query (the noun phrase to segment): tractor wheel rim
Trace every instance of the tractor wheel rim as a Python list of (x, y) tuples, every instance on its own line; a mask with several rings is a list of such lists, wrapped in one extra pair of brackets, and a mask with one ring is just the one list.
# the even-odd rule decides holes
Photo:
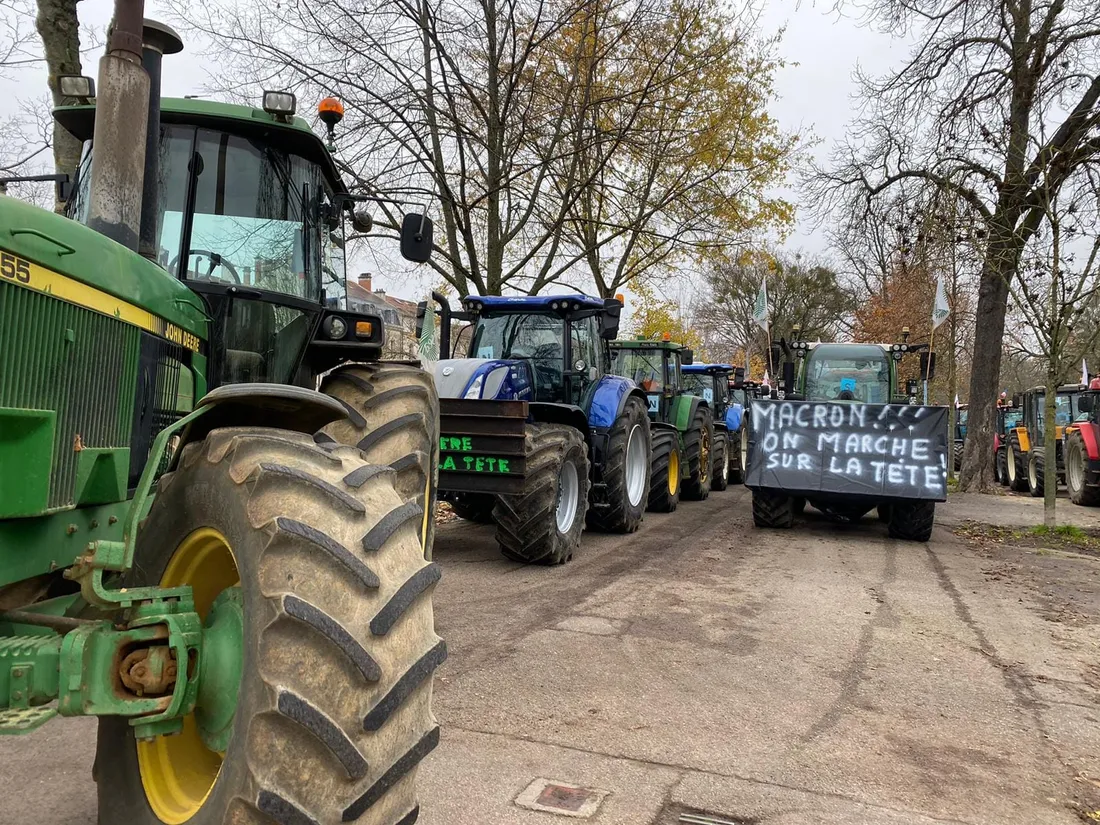
[(700, 442), (700, 461), (699, 470), (700, 482), (705, 483), (710, 477), (710, 435), (706, 428), (701, 431)]
[(1014, 483), (1016, 479), (1016, 472), (1015, 457), (1013, 449), (1010, 445), (1006, 451), (1006, 466), (1007, 476), (1010, 483)]
[[(192, 819), (199, 811), (212, 790), (219, 774), (224, 753), (210, 748), (199, 720), (205, 711), (218, 720), (226, 742), (239, 688), (239, 664), (243, 634), (243, 617), (239, 605), (239, 575), (229, 542), (219, 531), (201, 527), (186, 537), (173, 554), (160, 581), (162, 587), (191, 585), (196, 609), (204, 621), (204, 657), (208, 630), (212, 632), (212, 647), (230, 654), (226, 658), (238, 660), (238, 670), (226, 680), (237, 684), (222, 685), (219, 701), (184, 717), (182, 732), (172, 736), (162, 736), (136, 743), (139, 773), (148, 804), (159, 820), (167, 825), (179, 825)], [(201, 681), (198, 693), (204, 694)]]
[(672, 496), (676, 494), (679, 488), (680, 472), (680, 463), (678, 450), (674, 447), (670, 454), (669, 459), (668, 479), (667, 482), (669, 495)]
[(740, 435), (741, 470), (743, 474), (747, 468), (748, 446), (748, 439), (747, 430), (742, 429)]
[(1038, 489), (1038, 475), (1037, 462), (1033, 461), (1029, 461), (1028, 470), (1029, 482), (1033, 488)]
[(1067, 483), (1067, 487), (1075, 491), (1083, 488), (1083, 472), (1081, 451), (1075, 446), (1070, 448), (1066, 461)]
[(644, 434), (640, 425), (634, 425), (628, 436), (626, 452), (625, 478), (628, 503), (633, 507), (640, 505), (643, 497), (648, 467), (646, 455)]
[(558, 491), (558, 502), (556, 510), (556, 526), (560, 533), (567, 533), (573, 524), (579, 507), (579, 478), (576, 466), (573, 462), (567, 461), (563, 465), (559, 474)]

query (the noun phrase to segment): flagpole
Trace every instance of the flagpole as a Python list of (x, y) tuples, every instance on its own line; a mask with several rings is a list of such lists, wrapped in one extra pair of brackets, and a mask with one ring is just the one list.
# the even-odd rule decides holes
[[(923, 402), (926, 407), (929, 402), (929, 382), (926, 369), (925, 375), (923, 378)], [(931, 365), (932, 357), (934, 350), (934, 335), (936, 327), (935, 322), (933, 318), (933, 326), (930, 334), (929, 351), (929, 365)]]

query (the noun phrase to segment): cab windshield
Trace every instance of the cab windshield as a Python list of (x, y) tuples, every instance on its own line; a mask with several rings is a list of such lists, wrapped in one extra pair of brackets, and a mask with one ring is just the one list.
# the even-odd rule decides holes
[(707, 402), (713, 402), (714, 388), (714, 383), (712, 377), (708, 375), (684, 372), (682, 375), (682, 383), (685, 392), (689, 394), (703, 397)]
[(805, 366), (805, 400), (820, 401), (843, 400), (869, 403), (887, 403), (890, 399), (890, 365), (886, 354), (879, 346), (867, 345), (824, 345), (811, 351)]
[[(320, 300), (322, 251), (309, 241), (310, 232), (320, 237), (309, 217), (306, 205), (324, 190), (322, 171), (316, 164), (259, 141), (219, 131), (169, 123), (163, 127), (160, 149), (159, 260), (174, 275), (190, 280), (257, 288), (314, 301)], [(189, 239), (184, 234), (188, 195), (193, 185), (194, 203)]]
[(615, 350), (613, 361), (613, 373), (631, 379), (647, 393), (660, 393), (669, 382), (669, 376), (665, 375), (664, 359), (661, 351), (622, 347)]
[(470, 357), (485, 359), (523, 359), (531, 362), (535, 376), (535, 400), (554, 400), (564, 380), (564, 334), (565, 320), (554, 315), (515, 313), (503, 313), (496, 315), (479, 315), (472, 336), (469, 353)]

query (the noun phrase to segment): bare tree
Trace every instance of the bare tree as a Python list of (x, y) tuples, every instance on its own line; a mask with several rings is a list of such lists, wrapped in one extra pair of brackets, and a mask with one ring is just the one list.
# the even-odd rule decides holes
[[(63, 75), (80, 75), (82, 70), (80, 52), (80, 29), (77, 11), (77, 0), (37, 0), (37, 13), (35, 24), (42, 41), (43, 51), (48, 72), (48, 83), (54, 107), (74, 102), (62, 95), (58, 83), (58, 78)], [(55, 170), (58, 174), (74, 176), (80, 159), (81, 143), (56, 121), (53, 126), (52, 144)], [(65, 206), (59, 200), (54, 207), (59, 211)]]
[[(835, 151), (829, 169), (816, 169), (810, 186), (819, 210), (863, 210), (874, 197), (906, 181), (922, 180), (963, 200), (985, 224), (973, 356), (988, 368), (971, 372), (969, 434), (961, 482), (964, 489), (986, 489), (992, 482), (992, 452), (985, 447), (992, 441), (996, 392), (1009, 287), (1024, 248), (1044, 218), (1044, 206), (1076, 170), (1100, 158), (1100, 6), (1093, 0), (872, 0), (871, 16), (889, 30), (917, 30), (918, 44), (902, 68), (881, 79), (860, 78), (866, 107), (849, 140)], [(1041, 130), (1045, 140), (1032, 140)]]
[(1072, 411), (1057, 411), (1057, 388), (1073, 378), (1082, 360), (1100, 341), (1100, 325), (1095, 323), (1100, 305), (1100, 236), (1094, 235), (1078, 244), (1082, 227), (1095, 227), (1100, 216), (1099, 181), (1082, 172), (1044, 203), (1044, 224), (1030, 237), (1018, 276), (1010, 285), (1011, 305), (1017, 318), (1023, 322), (1010, 327), (1010, 351), (1027, 356), (1044, 365), (1045, 383), (1043, 426), (1044, 460), (1043, 468), (1044, 522), (1048, 528), (1056, 525), (1057, 463), (1055, 459), (1057, 447), (1056, 426), (1072, 421)]
[[(443, 218), (432, 266), (460, 293), (499, 294), (507, 288), (538, 292), (555, 283), (571, 284), (603, 272), (605, 249), (623, 264), (598, 287), (607, 293), (666, 257), (667, 249), (688, 241), (684, 210), (691, 180), (705, 196), (708, 175), (714, 187), (725, 186), (733, 161), (716, 153), (680, 180), (667, 181), (672, 165), (646, 177), (658, 121), (671, 130), (681, 92), (693, 81), (703, 87), (690, 115), (705, 117), (698, 103), (710, 89), (700, 73), (705, 57), (740, 56), (697, 44), (714, 18), (714, 0), (690, 0), (672, 7), (663, 0), (487, 0), (472, 4), (448, 0), (391, 0), (378, 6), (357, 0), (291, 0), (277, 14), (251, 3), (207, 7), (179, 6), (180, 18), (208, 34), (233, 67), (220, 85), (232, 93), (241, 75), (287, 85), (304, 94), (334, 94), (343, 97), (347, 113), (338, 145), (343, 169), (359, 193), (431, 202)], [(759, 194), (785, 167), (786, 141), (765, 118), (757, 143), (763, 146), (754, 162), (745, 132), (737, 163), (753, 194), (730, 185), (723, 196), (753, 204), (756, 196), (783, 221), (788, 211)], [(770, 64), (762, 57), (752, 72), (754, 97), (744, 103), (758, 113), (770, 90)], [(386, 205), (377, 226), (393, 235), (400, 223), (400, 209)], [(613, 211), (605, 208), (610, 187), (618, 193)], [(648, 182), (652, 193), (639, 197), (637, 186)], [(685, 19), (669, 29), (674, 8)], [(699, 219), (694, 243), (708, 230)], [(736, 218), (747, 221), (756, 217), (747, 208)], [(651, 35), (658, 30), (667, 34), (660, 42)]]

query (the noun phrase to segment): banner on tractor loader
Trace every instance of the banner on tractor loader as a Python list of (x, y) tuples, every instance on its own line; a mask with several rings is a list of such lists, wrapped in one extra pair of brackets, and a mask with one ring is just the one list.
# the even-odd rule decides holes
[(877, 404), (758, 400), (752, 403), (747, 486), (801, 492), (945, 501), (948, 447), (947, 408), (901, 404)]

